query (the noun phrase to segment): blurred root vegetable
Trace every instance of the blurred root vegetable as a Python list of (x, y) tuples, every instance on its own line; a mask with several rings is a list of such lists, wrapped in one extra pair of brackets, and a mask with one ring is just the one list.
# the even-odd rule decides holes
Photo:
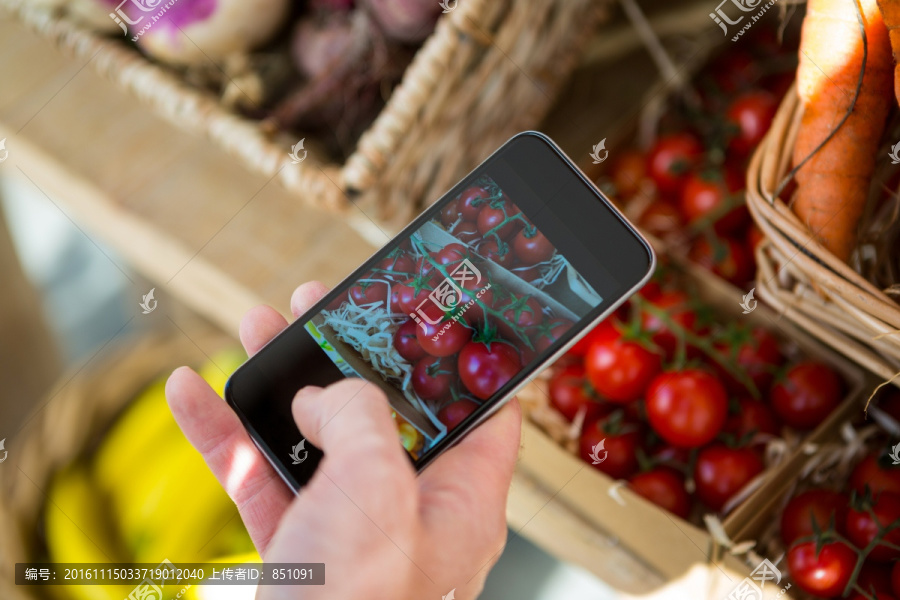
[(402, 43), (415, 44), (423, 41), (429, 36), (433, 29), (441, 8), (440, 3), (436, 0), (362, 0), (361, 3), (372, 16), (387, 36), (391, 39)]
[[(144, 0), (140, 3), (133, 0), (120, 6), (127, 19), (129, 34), (147, 54), (161, 61), (177, 65), (193, 65), (220, 60), (230, 55), (244, 53), (268, 41), (284, 22), (289, 5), (287, 0), (167, 0)], [(116, 0), (100, 0), (113, 9), (121, 4)]]

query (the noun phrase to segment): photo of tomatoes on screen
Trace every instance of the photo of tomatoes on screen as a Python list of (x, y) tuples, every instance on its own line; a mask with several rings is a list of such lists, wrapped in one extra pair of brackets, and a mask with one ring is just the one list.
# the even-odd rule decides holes
[(490, 177), (483, 176), (443, 206), (439, 212), (360, 278), (347, 291), (304, 325), (307, 331), (346, 376), (362, 376), (377, 383), (388, 395), (403, 446), (416, 459), (506, 385), (526, 366), (543, 355), (576, 321), (603, 300)]

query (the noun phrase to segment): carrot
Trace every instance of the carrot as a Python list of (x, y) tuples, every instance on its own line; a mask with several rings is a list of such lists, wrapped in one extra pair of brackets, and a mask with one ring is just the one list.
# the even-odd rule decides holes
[(888, 30), (895, 63), (894, 84), (896, 98), (900, 103), (900, 4), (895, 0), (877, 0), (878, 5), (883, 19)]
[[(797, 89), (804, 111), (793, 154), (798, 186), (792, 209), (822, 244), (841, 260), (847, 261), (856, 243), (856, 229), (865, 205), (879, 142), (891, 104), (892, 70), (891, 50), (886, 27), (874, 0), (809, 0), (802, 30), (797, 79)], [(865, 44), (860, 26), (860, 16), (865, 30)]]

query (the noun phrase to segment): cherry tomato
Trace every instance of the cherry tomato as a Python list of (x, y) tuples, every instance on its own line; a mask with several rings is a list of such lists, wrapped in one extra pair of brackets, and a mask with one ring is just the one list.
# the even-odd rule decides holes
[[(857, 579), (856, 586), (875, 596), (878, 600), (893, 599), (892, 593), (891, 576), (891, 567), (887, 565), (873, 562), (867, 560), (864, 564)], [(857, 596), (858, 599), (861, 600), (865, 597)]]
[(728, 168), (724, 172), (692, 174), (686, 179), (680, 198), (679, 207), (686, 222), (690, 225), (705, 219), (715, 219), (713, 226), (716, 232), (723, 236), (728, 237), (748, 223), (750, 219), (749, 214), (743, 199), (736, 196), (737, 192), (743, 188), (743, 181), (740, 175)]
[(574, 324), (571, 320), (563, 318), (555, 318), (544, 322), (535, 330), (533, 335), (535, 351), (539, 353), (544, 352), (566, 334)]
[(500, 341), (488, 342), (472, 341), (465, 344), (459, 352), (458, 363), (458, 371), (463, 384), (475, 397), (484, 400), (489, 398), (515, 376), (522, 369), (519, 354), (513, 346)]
[(702, 145), (693, 134), (686, 132), (660, 136), (651, 148), (647, 155), (647, 173), (661, 193), (675, 196), (679, 195), (688, 175), (694, 168), (699, 161), (703, 151)]
[(416, 335), (416, 331), (419, 327), (416, 322), (410, 319), (402, 324), (397, 330), (394, 335), (393, 342), (394, 347), (403, 358), (413, 364), (428, 355), (419, 343)]
[(588, 352), (592, 344), (598, 339), (609, 337), (617, 337), (621, 335), (617, 329), (618, 320), (614, 317), (610, 317), (602, 321), (586, 333), (567, 353), (577, 356), (585, 356)]
[(661, 369), (662, 359), (659, 354), (648, 349), (639, 342), (626, 340), (620, 335), (610, 335), (595, 340), (585, 356), (585, 367), (589, 381), (601, 395), (612, 402), (626, 403), (639, 399), (646, 390), (649, 384)]
[(634, 492), (675, 515), (687, 520), (691, 507), (690, 498), (685, 489), (683, 477), (674, 469), (663, 466), (654, 468), (646, 472), (637, 474), (631, 477), (628, 485)]
[(713, 510), (720, 511), (732, 497), (742, 489), (755, 477), (764, 470), (764, 465), (758, 454), (748, 447), (732, 448), (719, 444), (714, 444), (700, 450), (695, 467), (694, 476), (697, 497)]
[(435, 260), (438, 264), (447, 266), (455, 264), (469, 257), (469, 249), (464, 245), (456, 242), (445, 245), (435, 256)]
[(437, 358), (433, 357), (424, 357), (416, 363), (411, 375), (411, 381), (414, 391), (421, 399), (433, 401), (443, 400), (450, 397), (450, 391), (452, 384), (456, 377), (456, 365), (452, 357)]
[(733, 100), (726, 113), (726, 120), (735, 130), (735, 136), (729, 141), (729, 149), (743, 156), (750, 154), (762, 140), (770, 127), (777, 109), (778, 103), (774, 96), (765, 90), (755, 90), (742, 94)]
[[(579, 451), (581, 458), (596, 469), (615, 479), (626, 479), (636, 472), (638, 467), (637, 454), (637, 449), (640, 443), (640, 436), (638, 426), (632, 423), (619, 423), (611, 417), (605, 417), (600, 420), (585, 423), (579, 442)], [(601, 460), (595, 460), (592, 455)]]
[(766, 434), (777, 436), (780, 430), (778, 421), (771, 409), (763, 402), (748, 398), (740, 398), (737, 402), (737, 411), (730, 414), (724, 427), (724, 431), (731, 433), (740, 438), (757, 434)]
[(546, 237), (533, 226), (527, 226), (513, 238), (512, 245), (514, 253), (521, 263), (525, 265), (532, 265), (547, 261), (553, 256), (555, 249)]
[(379, 278), (391, 281), (398, 281), (407, 278), (413, 274), (415, 267), (414, 261), (406, 254), (395, 250), (392, 254), (376, 263), (375, 273)]
[[(721, 339), (714, 342), (714, 347), (726, 360), (734, 365), (751, 380), (759, 392), (764, 392), (770, 388), (776, 370), (783, 361), (783, 356), (780, 350), (778, 338), (767, 330), (758, 327), (752, 328), (734, 327), (726, 332)], [(715, 364), (715, 368), (728, 389), (736, 394), (745, 391), (743, 386), (720, 366)]]
[(891, 460), (886, 457), (882, 459), (876, 451), (866, 456), (854, 469), (848, 482), (850, 489), (862, 494), (867, 487), (873, 496), (885, 492), (900, 494), (900, 466), (893, 465)]
[(641, 182), (646, 176), (646, 157), (638, 150), (630, 149), (622, 153), (611, 164), (611, 177), (615, 187), (617, 198), (623, 200), (635, 194), (640, 188)]
[(837, 541), (825, 543), (817, 553), (816, 541), (809, 541), (794, 546), (788, 551), (786, 562), (792, 577), (799, 588), (816, 596), (828, 598), (842, 595), (851, 578), (857, 559), (857, 553), (845, 543)]
[[(479, 213), (476, 223), (479, 231), (483, 237), (496, 234), (502, 239), (508, 239), (519, 228), (525, 224), (519, 219), (507, 222), (501, 227), (499, 227), (508, 217), (515, 214), (507, 209), (506, 203), (502, 201), (494, 201), (484, 206)], [(496, 231), (492, 231), (498, 227)]]
[(534, 298), (530, 296), (523, 296), (518, 298), (514, 298), (506, 307), (501, 307), (503, 320), (498, 320), (498, 328), (505, 336), (512, 340), (519, 339), (519, 333), (524, 335), (526, 330), (532, 329), (540, 325), (544, 318), (541, 304)]
[(780, 527), (781, 537), (786, 546), (790, 546), (799, 538), (809, 536), (814, 533), (813, 524), (814, 519), (820, 531), (825, 531), (832, 522), (839, 533), (845, 533), (844, 524), (848, 508), (849, 500), (847, 496), (841, 493), (823, 489), (812, 489), (793, 497), (786, 506), (782, 514)]
[(655, 431), (666, 441), (675, 446), (691, 448), (700, 446), (712, 441), (721, 430), (727, 417), (727, 397), (724, 387), (712, 374), (699, 369), (686, 369), (682, 371), (668, 371), (656, 376), (651, 382), (647, 390), (645, 404), (648, 420)]
[(445, 318), (443, 313), (433, 303), (426, 303), (422, 310), (429, 319), (423, 319), (424, 328), (420, 325), (416, 330), (417, 339), (424, 350), (430, 355), (441, 357), (450, 356), (460, 351), (470, 340), (473, 332), (460, 321)]
[(605, 407), (594, 397), (593, 392), (585, 378), (583, 366), (574, 365), (558, 370), (550, 380), (548, 390), (551, 403), (570, 423), (581, 410), (585, 410), (585, 420), (595, 420), (603, 414)]
[(813, 429), (823, 421), (839, 404), (842, 396), (842, 382), (836, 373), (828, 366), (818, 362), (809, 360), (797, 364), (791, 368), (783, 378), (775, 383), (770, 392), (770, 401), (777, 415), (787, 424), (798, 429), (805, 430)]
[(497, 240), (491, 239), (481, 241), (478, 247), (478, 252), (485, 258), (507, 269), (512, 267), (515, 263), (516, 257), (511, 247), (508, 243), (502, 241), (498, 244)]
[(440, 211), (440, 222), (446, 227), (450, 227), (460, 217), (459, 206), (459, 200), (457, 199), (446, 204)]
[(459, 213), (465, 221), (469, 221), (474, 222), (477, 218), (480, 211), (490, 197), (490, 192), (484, 188), (477, 186), (471, 186), (462, 192), (458, 200), (458, 207)]
[(753, 223), (748, 229), (746, 237), (746, 243), (751, 254), (755, 253), (757, 247), (764, 241), (765, 237), (760, 228)]
[(716, 238), (712, 242), (708, 237), (702, 236), (694, 241), (689, 253), (689, 258), (701, 266), (730, 282), (736, 284), (744, 283), (753, 277), (755, 272), (755, 264), (753, 258), (742, 243), (731, 239)]
[(679, 290), (667, 290), (661, 292), (652, 302), (655, 311), (651, 308), (645, 309), (642, 318), (642, 329), (651, 334), (652, 341), (661, 347), (669, 357), (674, 356), (678, 343), (677, 333), (672, 331), (664, 320), (652, 312), (665, 312), (668, 319), (687, 330), (693, 330), (696, 324), (697, 316), (695, 311), (691, 308), (689, 295)]
[(468, 399), (461, 399), (444, 406), (438, 413), (437, 418), (447, 427), (448, 431), (453, 429), (480, 406), (475, 401)]
[(456, 238), (465, 243), (469, 244), (481, 238), (480, 234), (475, 223), (471, 221), (461, 221), (450, 231)]
[[(871, 501), (871, 513), (868, 509), (860, 510), (850, 509), (846, 517), (845, 526), (848, 538), (859, 548), (865, 548), (874, 540), (880, 529), (900, 521), (900, 495), (889, 492), (883, 492)], [(883, 544), (879, 544), (867, 555), (870, 560), (881, 562), (894, 561), (900, 557), (900, 550), (895, 550)], [(900, 545), (900, 528), (895, 528), (883, 536), (883, 541), (894, 545)]]
[(433, 290), (433, 286), (430, 278), (413, 277), (401, 283), (395, 284), (393, 292), (396, 295), (394, 299), (397, 303), (402, 311), (408, 314), (414, 313), (421, 304), (426, 301), (429, 295)]

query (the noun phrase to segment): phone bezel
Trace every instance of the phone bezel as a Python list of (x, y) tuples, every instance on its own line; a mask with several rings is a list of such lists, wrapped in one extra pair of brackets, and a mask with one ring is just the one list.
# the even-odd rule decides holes
[[(559, 158), (567, 169), (592, 191), (597, 200), (603, 202), (613, 215), (617, 217), (630, 236), (647, 255), (646, 271), (640, 275), (632, 286), (619, 293), (619, 297), (608, 304), (605, 297), (602, 303), (589, 311), (579, 322), (585, 324), (577, 328), (574, 336), (534, 366), (524, 369), (516, 378), (521, 379), (509, 389), (474, 413), (465, 421), (436, 444), (419, 460), (412, 462), (419, 473), (438, 457), (503, 406), (531, 381), (534, 376), (560, 357), (591, 329), (614, 311), (647, 282), (655, 269), (656, 257), (650, 244), (585, 175), (569, 157), (547, 135), (534, 131), (526, 131), (512, 137), (435, 202), (382, 247), (377, 250), (361, 265), (315, 305), (274, 338), (268, 344), (293, 331), (295, 324), (305, 322), (308, 316), (317, 313), (336, 297), (336, 291), (352, 285), (358, 277), (435, 215), (447, 197), (454, 196), (485, 170), (486, 166), (499, 157), (519, 139), (527, 136), (538, 139)], [(242, 409), (239, 400), (235, 397), (233, 381), (242, 376), (242, 371), (256, 358), (251, 358), (231, 375), (225, 387), (225, 399), (236, 413), (256, 446), (260, 449), (287, 485), (297, 492), (306, 484), (298, 481), (256, 428)], [(522, 167), (517, 173), (533, 176), (535, 171)], [(552, 209), (548, 203), (544, 202), (545, 207)]]

